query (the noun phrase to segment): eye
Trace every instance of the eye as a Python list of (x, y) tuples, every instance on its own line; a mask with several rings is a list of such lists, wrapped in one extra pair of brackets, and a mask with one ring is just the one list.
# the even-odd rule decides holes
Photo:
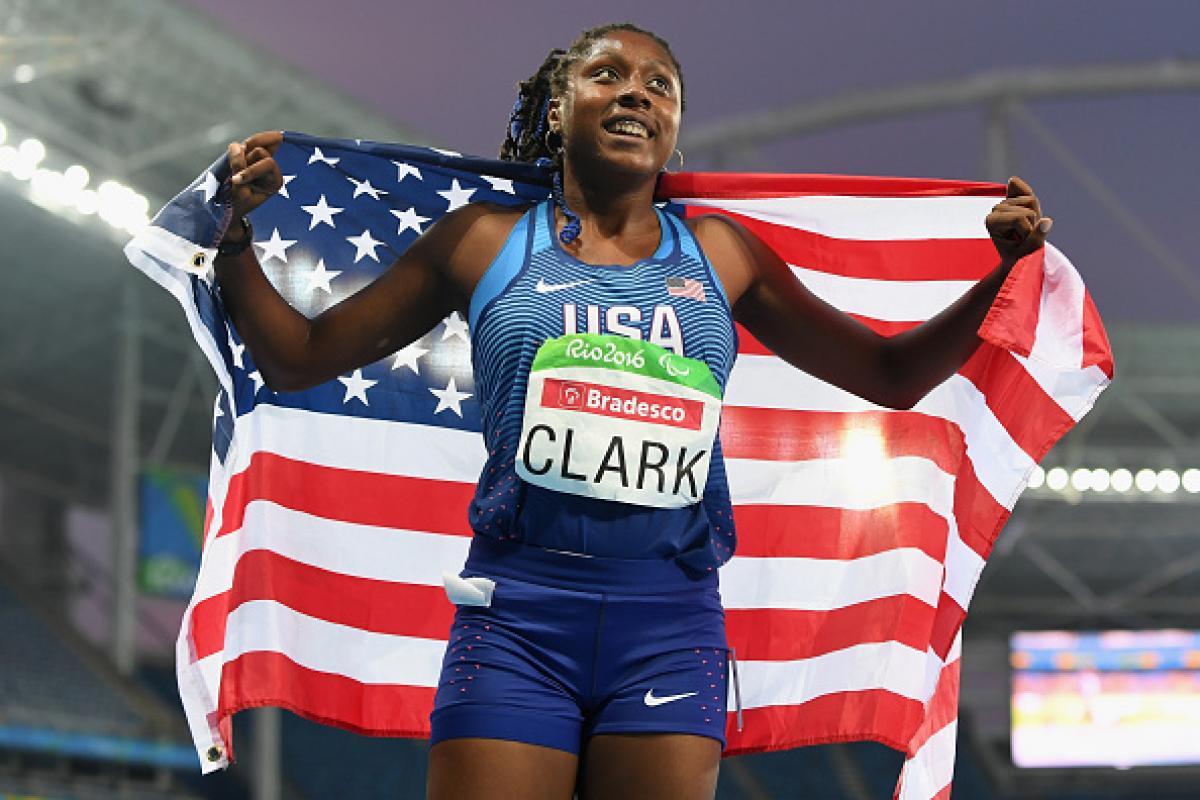
[(669, 80), (660, 76), (652, 78), (648, 84), (656, 90), (665, 93), (671, 91), (671, 84)]
[(602, 66), (593, 71), (593, 77), (601, 78), (607, 80), (613, 80), (619, 78), (619, 75), (613, 67), (607, 66)]

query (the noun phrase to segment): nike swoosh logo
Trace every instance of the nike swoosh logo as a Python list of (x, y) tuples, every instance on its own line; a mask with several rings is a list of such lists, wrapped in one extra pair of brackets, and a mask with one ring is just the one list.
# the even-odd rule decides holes
[(559, 284), (547, 284), (543, 279), (539, 278), (539, 280), (535, 287), (535, 291), (539, 293), (549, 293), (567, 289), (586, 284), (591, 282), (595, 279), (586, 279)]
[(653, 695), (653, 689), (651, 688), (646, 693), (643, 699), (646, 706), (653, 707), (661, 705), (689, 697), (697, 695), (696, 691), (680, 694), (657, 697)]

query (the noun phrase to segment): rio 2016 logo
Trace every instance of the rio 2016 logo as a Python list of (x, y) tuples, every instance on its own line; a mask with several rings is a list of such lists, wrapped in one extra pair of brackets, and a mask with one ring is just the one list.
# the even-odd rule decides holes
[(688, 375), (690, 371), (690, 367), (678, 365), (674, 354), (670, 353), (665, 353), (660, 356), (658, 363), (660, 367), (664, 369), (670, 377), (680, 377)]

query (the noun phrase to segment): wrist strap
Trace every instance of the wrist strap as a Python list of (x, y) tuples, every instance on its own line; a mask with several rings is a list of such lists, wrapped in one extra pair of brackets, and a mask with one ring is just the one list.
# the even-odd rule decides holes
[(217, 254), (221, 257), (230, 257), (239, 255), (249, 247), (253, 241), (253, 229), (248, 219), (244, 215), (238, 219), (243, 233), (243, 237), (237, 241), (233, 242), (222, 241), (217, 248)]

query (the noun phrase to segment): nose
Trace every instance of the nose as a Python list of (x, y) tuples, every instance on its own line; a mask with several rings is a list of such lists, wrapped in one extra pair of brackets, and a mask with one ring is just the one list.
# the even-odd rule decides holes
[(649, 108), (652, 103), (644, 88), (633, 82), (628, 82), (621, 93), (618, 99), (619, 103), (624, 107), (637, 108)]

